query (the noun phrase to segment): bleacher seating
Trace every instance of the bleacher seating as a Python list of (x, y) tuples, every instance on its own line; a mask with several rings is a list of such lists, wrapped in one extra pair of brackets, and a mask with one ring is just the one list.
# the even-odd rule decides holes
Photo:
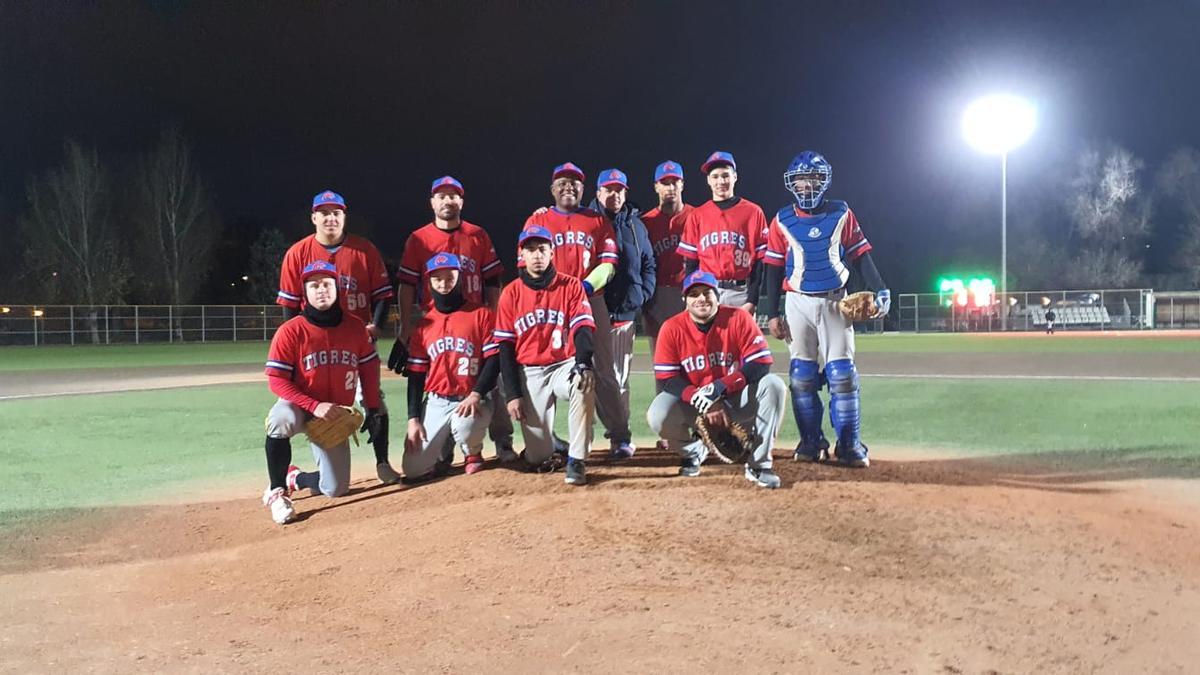
[[(1059, 326), (1084, 325), (1098, 325), (1111, 324), (1112, 320), (1106, 307), (1101, 305), (1084, 305), (1080, 306), (1065, 306), (1053, 308), (1056, 315), (1055, 323)], [(1045, 315), (1045, 308), (1038, 306), (1028, 306), (1025, 311), (1031, 318), (1034, 325), (1044, 326), (1046, 322)]]

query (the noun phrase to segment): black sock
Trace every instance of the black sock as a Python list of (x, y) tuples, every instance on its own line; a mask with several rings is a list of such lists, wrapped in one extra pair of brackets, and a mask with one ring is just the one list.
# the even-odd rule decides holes
[(301, 472), (297, 475), (296, 482), (297, 488), (302, 489), (309, 489), (320, 492), (319, 486), (320, 476), (319, 472)]
[(377, 464), (389, 462), (389, 443), (388, 438), (389, 424), (387, 415), (381, 415), (379, 422), (379, 428), (373, 446)]
[(267, 437), (265, 443), (265, 449), (271, 489), (280, 488), (286, 488), (286, 477), (291, 461), (291, 449), (290, 440), (286, 438), (277, 438)]

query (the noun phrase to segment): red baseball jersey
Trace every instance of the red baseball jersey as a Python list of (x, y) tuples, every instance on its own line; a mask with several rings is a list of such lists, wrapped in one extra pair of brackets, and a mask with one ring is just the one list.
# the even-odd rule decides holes
[(319, 260), (333, 264), (338, 271), (339, 301), (343, 309), (367, 324), (372, 322), (372, 304), (395, 296), (381, 253), (368, 239), (347, 233), (341, 245), (330, 250), (317, 241), (315, 235), (310, 235), (293, 244), (285, 254), (281, 268), (277, 304), (299, 310), (304, 300), (304, 290), (300, 280), (301, 272), (306, 265)]
[(479, 305), (484, 305), (483, 282), (499, 277), (504, 270), (489, 236), (483, 228), (463, 220), (460, 226), (452, 230), (442, 230), (433, 223), (426, 224), (411, 234), (405, 244), (398, 271), (399, 282), (419, 288), (422, 308), (428, 310), (433, 306), (432, 297), (427, 280), (424, 276), (425, 266), (429, 259), (438, 253), (451, 253), (459, 257), (462, 264), (460, 286), (467, 301)]
[(563, 212), (554, 207), (543, 213), (530, 216), (524, 225), (539, 225), (545, 227), (554, 237), (554, 266), (557, 272), (583, 279), (601, 262), (616, 264), (618, 259), (615, 233), (610, 223), (602, 214), (587, 208), (582, 208), (570, 213)]
[[(872, 246), (865, 237), (854, 213), (844, 202), (829, 201), (834, 208), (828, 209), (826, 214), (812, 215), (792, 204), (793, 212), (800, 218), (801, 232), (810, 222), (814, 224), (809, 236), (818, 237), (828, 236), (831, 243), (836, 241), (837, 245), (828, 247), (819, 255), (827, 264), (827, 268), (841, 273), (843, 285), (850, 275), (842, 261), (851, 261), (872, 250)], [(789, 233), (787, 228), (781, 225), (778, 213), (770, 222), (767, 248), (763, 263), (785, 267), (785, 278), (782, 285), (783, 290), (799, 292), (806, 268), (815, 262), (813, 253), (805, 253), (806, 245)]]
[(711, 200), (691, 211), (685, 222), (678, 249), (680, 255), (685, 258), (699, 261), (699, 269), (713, 274), (718, 280), (731, 281), (747, 281), (754, 262), (763, 258), (767, 247), (767, 222), (761, 207), (743, 197), (733, 207), (723, 210)]
[(367, 407), (379, 407), (379, 362), (377, 353), (363, 322), (354, 316), (344, 315), (342, 322), (333, 328), (318, 327), (301, 316), (294, 317), (281, 325), (271, 341), (265, 371), (268, 377), (285, 379), (299, 388), (300, 400), (292, 400), (311, 413), (320, 402), (331, 402), (347, 406), (354, 405), (357, 385), (361, 376), (363, 387), (363, 397)]
[(498, 307), (494, 337), (496, 342), (508, 341), (514, 343), (518, 364), (538, 366), (554, 364), (575, 356), (573, 337), (574, 331), (583, 326), (595, 328), (591, 307), (579, 279), (557, 271), (553, 280), (545, 289), (532, 289), (519, 279), (508, 284), (502, 291)]
[(410, 339), (408, 364), (411, 372), (426, 372), (425, 391), (448, 397), (469, 395), (476, 384), (482, 361), (498, 351), (498, 346), (493, 340), (495, 317), (490, 309), (469, 302), (459, 310), (447, 314), (433, 308), (426, 312), (415, 328)]
[(703, 333), (686, 311), (671, 317), (663, 325), (658, 336), (654, 358), (654, 371), (657, 379), (666, 380), (681, 374), (693, 387), (700, 387), (741, 369), (746, 363), (759, 362), (770, 365), (773, 361), (768, 344), (752, 316), (741, 308), (720, 306), (709, 330)]
[(656, 258), (656, 276), (658, 285), (679, 288), (685, 275), (683, 259), (679, 253), (678, 248), (686, 219), (695, 208), (684, 203), (681, 210), (673, 214), (664, 214), (658, 206), (640, 216), (647, 229), (651, 245)]

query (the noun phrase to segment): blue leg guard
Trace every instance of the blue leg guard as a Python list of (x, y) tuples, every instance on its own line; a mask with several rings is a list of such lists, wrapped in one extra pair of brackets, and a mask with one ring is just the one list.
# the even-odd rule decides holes
[(790, 363), (791, 394), (793, 411), (801, 436), (801, 443), (796, 449), (796, 459), (804, 461), (819, 461), (829, 446), (823, 435), (821, 428), (823, 412), (823, 406), (819, 393), (821, 386), (820, 372), (816, 362), (794, 359)]
[(867, 466), (867, 448), (860, 441), (860, 400), (858, 374), (852, 361), (848, 358), (827, 362), (825, 372), (831, 394), (830, 419), (837, 438), (835, 453), (839, 462), (855, 466)]

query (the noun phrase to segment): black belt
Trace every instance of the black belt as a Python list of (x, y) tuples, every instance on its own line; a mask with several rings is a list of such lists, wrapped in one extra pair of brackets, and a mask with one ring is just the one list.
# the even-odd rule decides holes
[(742, 290), (747, 288), (748, 284), (747, 280), (718, 280), (718, 288), (722, 289), (737, 290)]
[(461, 402), (465, 400), (466, 396), (456, 395), (458, 396), (446, 396), (430, 392), (430, 395), (450, 402)]
[(837, 296), (840, 298), (844, 293), (844, 288), (840, 288), (834, 290), (823, 292), (807, 292), (799, 291), (803, 295), (814, 297), (822, 297), (829, 298), (827, 297)]

